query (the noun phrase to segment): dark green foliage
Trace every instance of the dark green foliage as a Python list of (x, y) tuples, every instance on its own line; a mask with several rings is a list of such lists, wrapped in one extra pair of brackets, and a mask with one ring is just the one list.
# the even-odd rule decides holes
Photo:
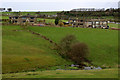
[(85, 62), (88, 54), (88, 46), (84, 43), (77, 42), (79, 43), (72, 44), (71, 47), (71, 51), (69, 53), (68, 57), (73, 61), (78, 64), (84, 64), (81, 62)]
[(75, 36), (73, 35), (68, 35), (66, 36), (61, 40), (59, 44), (58, 51), (61, 56), (66, 59), (70, 59), (71, 60), (77, 64), (83, 64), (83, 62), (86, 62), (87, 58), (86, 60), (88, 53), (88, 47), (85, 43), (81, 43), (77, 41)]
[(68, 19), (72, 17), (77, 17), (82, 18), (80, 17), (91, 18), (100, 18), (104, 17), (113, 16), (116, 18), (113, 19), (118, 19), (116, 17), (118, 17), (120, 10), (119, 8), (113, 9), (115, 8), (109, 8), (111, 9), (107, 9), (103, 11), (63, 11), (59, 13), (58, 12), (58, 16), (61, 16), (62, 19), (66, 19), (67, 18)]
[(60, 19), (57, 17), (56, 16), (55, 23), (57, 26), (58, 24)]
[(58, 49), (59, 53), (63, 58), (67, 58), (67, 53), (71, 50), (70, 47), (72, 43), (76, 42), (76, 37), (73, 35), (68, 35), (66, 36), (60, 41)]

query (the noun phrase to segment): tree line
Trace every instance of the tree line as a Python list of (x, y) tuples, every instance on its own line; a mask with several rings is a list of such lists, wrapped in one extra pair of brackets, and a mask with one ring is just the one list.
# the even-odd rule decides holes
[(96, 17), (107, 16), (111, 16), (118, 17), (119, 16), (120, 8), (114, 9), (116, 8), (109, 8), (111, 9), (107, 9), (104, 11), (63, 11), (59, 13), (57, 13), (58, 16), (62, 18), (76, 17)]

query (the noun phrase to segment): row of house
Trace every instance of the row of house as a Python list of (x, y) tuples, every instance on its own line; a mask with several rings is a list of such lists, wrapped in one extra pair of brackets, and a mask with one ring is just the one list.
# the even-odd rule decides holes
[[(69, 19), (67, 24), (71, 24), (73, 28), (74, 27), (80, 27), (84, 28), (88, 27), (97, 28), (101, 28), (102, 27), (107, 28), (108, 26), (108, 21), (105, 19), (90, 19), (82, 18), (80, 19), (76, 18), (78, 19), (72, 18)], [(23, 24), (27, 22), (29, 23), (33, 23), (32, 24), (37, 22), (37, 18), (34, 16), (26, 15), (28, 16), (10, 16), (9, 18), (11, 23), (19, 24)]]
[[(28, 15), (26, 16), (9, 16), (9, 19), (11, 23), (22, 24), (28, 22), (29, 23), (33, 23), (37, 22), (37, 17), (43, 17), (41, 16), (34, 16)], [(56, 17), (56, 15), (52, 15), (54, 16), (47, 16), (50, 17)]]
[(68, 23), (72, 25), (74, 27), (81, 27), (85, 28), (87, 27), (98, 28), (102, 28), (100, 27), (105, 28), (109, 27), (108, 26), (108, 21), (105, 19), (69, 19)]

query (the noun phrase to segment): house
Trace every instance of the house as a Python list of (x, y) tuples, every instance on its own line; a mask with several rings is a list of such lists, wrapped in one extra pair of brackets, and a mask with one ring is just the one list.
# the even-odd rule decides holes
[(85, 27), (85, 19), (69, 19), (68, 23), (69, 21), (69, 25), (70, 24), (74, 27)]
[(69, 25), (70, 24), (74, 27), (81, 27), (85, 28), (89, 27), (96, 28), (104, 28), (102, 27), (107, 28), (108, 26), (108, 21), (105, 19), (88, 19), (83, 18), (79, 19), (69, 19), (68, 23), (69, 21)]
[(88, 19), (88, 21), (87, 19), (85, 23), (86, 27), (99, 28), (108, 28), (108, 21), (105, 19)]
[(35, 23), (37, 20), (35, 16), (31, 16), (30, 15), (26, 16), (10, 16), (9, 19), (11, 23), (19, 24), (23, 24), (27, 22), (28, 23)]

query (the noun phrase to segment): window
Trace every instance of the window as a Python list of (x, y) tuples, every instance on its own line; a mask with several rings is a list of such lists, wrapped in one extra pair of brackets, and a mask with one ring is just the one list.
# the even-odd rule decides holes
[(93, 22), (93, 25), (95, 25), (95, 22)]
[(88, 22), (89, 25), (92, 25), (92, 22)]
[(75, 23), (72, 25), (77, 25)]
[(83, 25), (83, 23), (78, 23), (78, 25)]
[(108, 23), (104, 22), (103, 22), (104, 25)]
[(83, 25), (83, 23), (80, 23), (80, 25)]
[(29, 17), (32, 19), (34, 19), (34, 17)]
[(18, 19), (18, 17), (15, 17), (15, 19)]
[(96, 27), (99, 27), (101, 25), (96, 25)]
[(83, 22), (83, 20), (79, 20), (82, 22)]
[(35, 21), (31, 21), (29, 22), (33, 22)]
[(100, 22), (96, 22), (97, 26), (99, 23)]
[(74, 22), (76, 22), (75, 20)]
[(25, 22), (27, 21), (22, 21)]
[(14, 22), (17, 23), (17, 21)]

